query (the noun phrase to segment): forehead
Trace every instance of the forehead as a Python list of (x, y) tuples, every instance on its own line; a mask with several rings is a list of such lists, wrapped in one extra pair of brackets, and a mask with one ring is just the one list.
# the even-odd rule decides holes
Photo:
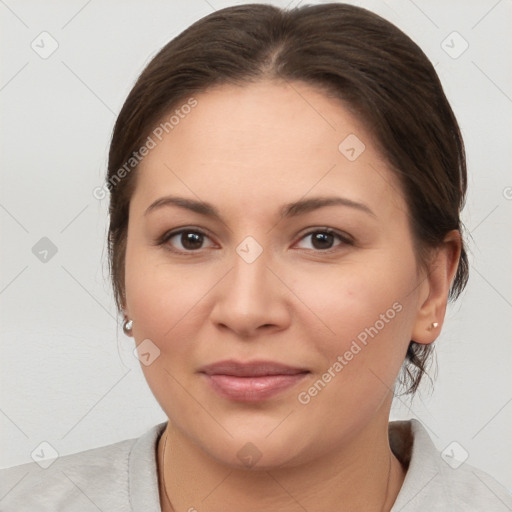
[(196, 106), (181, 110), (179, 105), (175, 107), (174, 123), (165, 125), (172, 113), (164, 116), (159, 131), (151, 133), (155, 146), (139, 165), (137, 187), (134, 196), (147, 202), (166, 192), (183, 192), (201, 197), (219, 194), (226, 200), (230, 198), (246, 206), (253, 201), (260, 206), (263, 197), (279, 200), (280, 196), (295, 199), (309, 193), (320, 195), (339, 191), (355, 200), (362, 200), (370, 196), (372, 200), (403, 207), (400, 189), (363, 125), (340, 101), (326, 96), (320, 91), (307, 84), (299, 83), (261, 82), (243, 86), (224, 85), (195, 96)]

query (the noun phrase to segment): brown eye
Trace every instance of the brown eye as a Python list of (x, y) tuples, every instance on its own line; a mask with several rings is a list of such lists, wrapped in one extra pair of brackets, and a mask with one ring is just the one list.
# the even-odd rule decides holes
[[(299, 248), (308, 249), (312, 249), (316, 251), (328, 251), (341, 245), (350, 245), (351, 241), (348, 237), (329, 229), (317, 229), (304, 235), (299, 243), (304, 244)], [(310, 241), (308, 245), (303, 242), (309, 239)]]
[(322, 250), (323, 249), (328, 249), (332, 248), (333, 242), (334, 244), (335, 239), (334, 235), (330, 233), (318, 232), (313, 234), (312, 235), (312, 244), (314, 248)]
[(203, 235), (193, 232), (183, 232), (180, 236), (180, 241), (183, 247), (188, 250), (200, 249), (203, 242)]
[(183, 230), (176, 232), (170, 233), (164, 236), (161, 243), (170, 246), (171, 250), (178, 252), (192, 252), (204, 248), (203, 246), (206, 240), (209, 240), (209, 237), (200, 231), (190, 230)]

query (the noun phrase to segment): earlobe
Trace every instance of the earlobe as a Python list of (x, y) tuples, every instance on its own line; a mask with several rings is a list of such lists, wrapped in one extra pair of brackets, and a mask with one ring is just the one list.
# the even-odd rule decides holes
[(429, 344), (436, 340), (440, 333), (443, 320), (445, 316), (449, 292), (458, 267), (461, 250), (461, 236), (459, 230), (452, 230), (445, 237), (442, 245), (436, 249), (429, 266), (428, 272), (425, 278), (425, 285), (428, 291), (426, 299), (420, 304), (413, 330), (411, 339), (420, 344)]

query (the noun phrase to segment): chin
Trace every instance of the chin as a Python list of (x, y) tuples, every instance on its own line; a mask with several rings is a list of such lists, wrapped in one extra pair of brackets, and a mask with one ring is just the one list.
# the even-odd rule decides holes
[(270, 470), (283, 467), (291, 467), (299, 465), (307, 459), (306, 451), (310, 450), (312, 446), (303, 446), (299, 440), (304, 437), (298, 424), (296, 435), (291, 432), (283, 430), (279, 434), (275, 432), (268, 435), (269, 430), (254, 428), (252, 433), (245, 428), (243, 434), (233, 432), (233, 437), (223, 436), (223, 440), (218, 440), (213, 436), (206, 439), (200, 444), (201, 449), (211, 457), (221, 464), (237, 470), (249, 470), (253, 471), (264, 470)]

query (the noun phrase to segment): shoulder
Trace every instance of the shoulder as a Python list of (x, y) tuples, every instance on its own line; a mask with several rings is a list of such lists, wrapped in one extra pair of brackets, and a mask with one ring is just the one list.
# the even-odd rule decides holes
[(146, 477), (151, 478), (156, 470), (153, 455), (148, 449), (154, 448), (156, 439), (162, 425), (154, 427), (140, 438), (130, 439), (113, 444), (57, 458), (47, 468), (45, 463), (40, 464), (35, 462), (0, 470), (0, 511), (5, 512), (19, 512), (36, 510), (42, 512), (101, 510), (118, 511), (129, 509), (131, 498), (130, 482), (134, 472), (141, 471), (141, 465), (147, 464), (150, 469)]
[(70, 455), (59, 457), (47, 468), (42, 467), (36, 462), (25, 464), (0, 471), (2, 486), (0, 508), (3, 512), (31, 510), (71, 510), (86, 510), (95, 503), (102, 511), (106, 509), (99, 504), (105, 502), (104, 496), (109, 496), (109, 510), (121, 510), (118, 504), (127, 502), (128, 492), (128, 457), (136, 439), (132, 439)]
[(409, 466), (402, 488), (393, 507), (391, 512), (417, 512), (425, 510), (433, 512), (449, 510), (453, 512), (461, 511), (468, 512), (504, 512), (512, 510), (512, 496), (507, 490), (488, 474), (464, 462), (459, 461), (456, 446), (442, 454), (437, 450), (424, 426), (417, 420), (390, 422), (390, 443), (395, 454)]

